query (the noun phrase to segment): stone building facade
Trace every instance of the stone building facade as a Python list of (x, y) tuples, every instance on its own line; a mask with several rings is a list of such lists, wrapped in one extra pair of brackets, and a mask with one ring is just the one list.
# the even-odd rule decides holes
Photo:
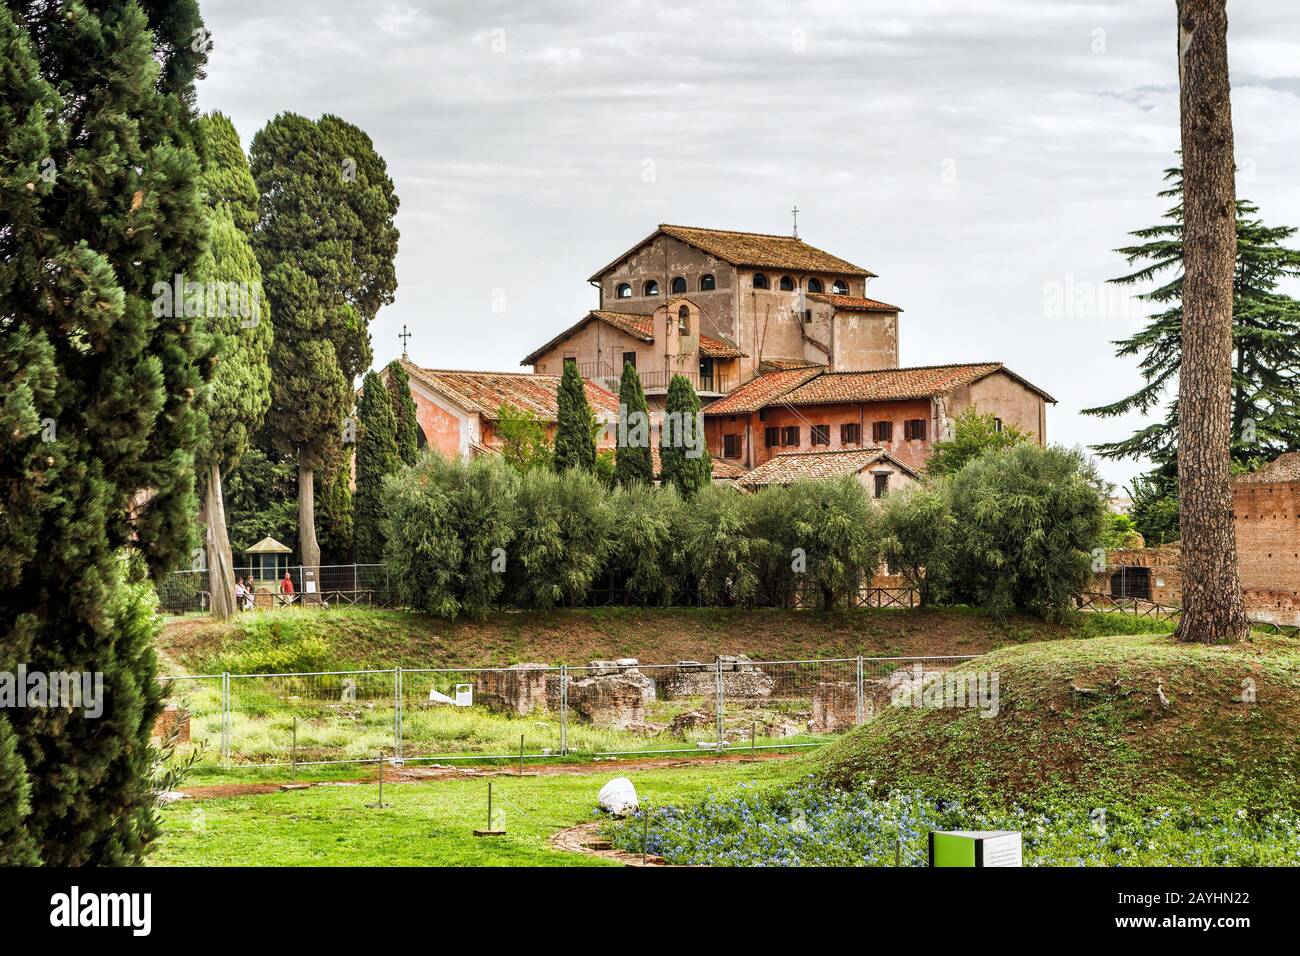
[(1238, 477), (1234, 482), (1233, 495), (1236, 536), (1241, 580), (1248, 614), (1255, 619), (1300, 626), (1300, 451), (1283, 455), (1254, 473)]

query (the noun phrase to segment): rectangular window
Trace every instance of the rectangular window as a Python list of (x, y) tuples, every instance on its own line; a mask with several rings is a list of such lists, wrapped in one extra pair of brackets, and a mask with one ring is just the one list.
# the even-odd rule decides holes
[(779, 446), (781, 442), (780, 428), (776, 427), (765, 427), (764, 434), (765, 447), (771, 448)]
[(798, 447), (800, 443), (800, 430), (798, 426), (787, 426), (782, 428), (782, 446), (787, 446)]
[(728, 434), (723, 436), (724, 442), (724, 448), (723, 457), (734, 459), (741, 457), (741, 436), (734, 434)]
[(905, 421), (904, 426), (904, 436), (905, 440), (925, 440), (926, 436), (926, 419), (910, 419)]
[(825, 424), (810, 426), (810, 443), (813, 445), (830, 445), (830, 426)]
[(1003, 431), (1003, 421), (999, 418), (994, 418), (995, 431), (999, 433)]
[(874, 483), (874, 497), (878, 499), (882, 498), (887, 491), (890, 476), (889, 473), (873, 473)]
[(872, 426), (873, 442), (889, 441), (892, 440), (892, 421), (875, 421)]
[(840, 432), (840, 437), (841, 445), (861, 445), (861, 425), (858, 423), (846, 423), (841, 425)]
[(623, 360), (625, 364), (630, 364), (634, 370), (637, 365), (637, 353), (634, 351), (623, 352)]
[(573, 364), (576, 365), (577, 363), (577, 358), (576, 354), (568, 354), (564, 356), (563, 361), (565, 365)]

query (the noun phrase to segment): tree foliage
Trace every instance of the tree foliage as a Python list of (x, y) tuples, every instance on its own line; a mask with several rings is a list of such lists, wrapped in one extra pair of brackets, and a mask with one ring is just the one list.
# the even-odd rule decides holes
[(926, 475), (934, 477), (955, 473), (967, 462), (990, 450), (999, 451), (1030, 439), (1029, 435), (1014, 426), (999, 423), (992, 413), (981, 413), (972, 405), (963, 410), (953, 421), (951, 435), (936, 442), (931, 456), (926, 466)]
[[(1300, 276), (1300, 252), (1283, 245), (1297, 232), (1293, 226), (1266, 226), (1258, 215), (1258, 208), (1247, 200), (1236, 200), (1237, 255), (1233, 284), (1232, 454), (1234, 462), (1249, 467), (1300, 447), (1300, 396), (1296, 387), (1300, 368), (1300, 301), (1278, 291), (1280, 282)], [(1162, 223), (1130, 233), (1138, 241), (1117, 250), (1130, 265), (1141, 264), (1136, 270), (1111, 281), (1124, 287), (1154, 285), (1135, 297), (1156, 307), (1141, 330), (1115, 343), (1117, 358), (1136, 358), (1144, 382), (1138, 390), (1112, 403), (1083, 410), (1085, 414), (1106, 417), (1164, 409), (1160, 418), (1142, 426), (1127, 439), (1096, 445), (1097, 454), (1110, 459), (1148, 458), (1154, 466), (1149, 478), (1173, 479), (1177, 471), (1178, 404), (1173, 393), (1182, 361), (1183, 291), (1183, 182), (1181, 166), (1164, 171), (1169, 186), (1158, 194), (1173, 201)]]
[(419, 449), (419, 427), (416, 407), (410, 392), (409, 377), (399, 360), (393, 360), (386, 368), (385, 384), (391, 397), (391, 402), (396, 424), (396, 441), (399, 456), (403, 464), (414, 465), (418, 459)]
[(945, 482), (938, 481), (914, 485), (889, 494), (882, 503), (882, 550), (884, 559), (889, 569), (901, 575), (908, 586), (916, 590), (921, 607), (941, 602), (947, 593), (948, 565), (953, 551), (956, 528)]
[(678, 530), (683, 520), (683, 503), (671, 485), (660, 488), (638, 482), (619, 486), (611, 497), (612, 519), (610, 554), (605, 575), (611, 587), (622, 593), (632, 603), (655, 606), (669, 604), (678, 596), (686, 577), (686, 558), (679, 539)]
[(355, 492), (353, 499), (354, 533), (356, 560), (360, 563), (377, 563), (383, 560), (384, 545), (381, 525), (384, 509), (383, 481), (397, 470), (401, 463), (397, 441), (397, 425), (390, 394), (377, 374), (370, 371), (364, 378), (362, 394), (358, 404)]
[(197, 407), (214, 359), (201, 316), (154, 313), (155, 287), (194, 272), (207, 239), (194, 143), (193, 86), (206, 54), (190, 42), (202, 23), (194, 0), (157, 0), (146, 5), (115, 0), (88, 5), (0, 4), (0, 375), (6, 390), (0, 405), (0, 554), (0, 670), (102, 673), (106, 711), (93, 720), (81, 708), (33, 707), (10, 709), (0, 757), (0, 778), (28, 781), (30, 813), (18, 821), (44, 865), (127, 865), (139, 862), (155, 832), (149, 735), (162, 702), (150, 644), (154, 621), (146, 583), (124, 584), (119, 550), (133, 547), (154, 574), (188, 561), (195, 512), (194, 455), (202, 419)]
[(1093, 550), (1100, 546), (1105, 510), (1105, 487), (1091, 463), (1079, 451), (1021, 443), (1000, 454), (980, 456), (944, 482), (954, 525), (953, 545), (945, 581), (955, 600), (980, 605), (999, 615), (1019, 608), (1059, 619), (1089, 580)]
[(654, 476), (652, 450), (650, 446), (651, 430), (647, 400), (637, 371), (630, 362), (625, 362), (621, 375), (619, 393), (620, 412), (624, 419), (624, 427), (619, 430), (615, 454), (614, 481), (624, 487), (653, 484)]
[(554, 463), (557, 471), (576, 469), (591, 473), (595, 468), (596, 450), (594, 431), (595, 418), (586, 397), (584, 382), (575, 362), (565, 362), (557, 397), (557, 426), (554, 447)]
[(661, 483), (672, 484), (683, 498), (688, 500), (711, 483), (712, 464), (705, 440), (699, 399), (688, 379), (680, 375), (673, 375), (667, 391), (664, 420), (660, 430)]
[(546, 424), (530, 409), (516, 407), (508, 403), (502, 403), (497, 412), (496, 436), (500, 444), (502, 458), (517, 468), (523, 470), (534, 468), (552, 468), (554, 457), (547, 435)]
[(320, 558), (313, 517), (316, 469), (325, 466), (337, 473), (345, 419), (352, 407), (352, 383), (372, 362), (368, 326), (382, 305), (391, 303), (397, 283), (393, 264), (399, 235), (393, 223), (398, 201), (384, 162), (365, 133), (337, 116), (327, 115), (315, 121), (287, 112), (272, 119), (252, 140), (251, 167), (261, 198), (255, 242), (275, 326), (275, 342), (271, 352), (272, 403), (267, 430), (276, 449), (299, 457), (299, 548), (303, 564), (318, 565)]

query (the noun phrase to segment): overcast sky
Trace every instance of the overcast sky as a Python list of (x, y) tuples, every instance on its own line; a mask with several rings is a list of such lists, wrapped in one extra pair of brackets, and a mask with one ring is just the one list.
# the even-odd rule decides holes
[[(1000, 360), (1059, 399), (1048, 411), (1049, 439), (1074, 446), (1122, 437), (1138, 422), (1084, 418), (1078, 410), (1115, 399), (1139, 383), (1133, 361), (1115, 359), (1109, 341), (1132, 332), (1144, 312), (1102, 283), (1125, 269), (1113, 251), (1129, 230), (1153, 224), (1168, 204), (1154, 196), (1179, 144), (1173, 0), (1094, 3), (1047, 0), (888, 0), (865, 2), (559, 0), (389, 3), (379, 0), (203, 0), (202, 9), (215, 43), (199, 105), (231, 115), (245, 143), (277, 112), (336, 113), (367, 130), (387, 162), (401, 201), (397, 299), (372, 325), (376, 366), (400, 354), (399, 329), (410, 326), (412, 360), (429, 367), (519, 370), (518, 360), (597, 304), (585, 277), (664, 223), (788, 233), (795, 203), (804, 240), (877, 273), (867, 294), (901, 306), (901, 364)], [(1300, 224), (1300, 3), (1230, 0), (1229, 39), (1240, 194), (1257, 202), (1270, 224)], [(1138, 469), (1133, 463), (1102, 463), (1105, 477), (1122, 484)]]

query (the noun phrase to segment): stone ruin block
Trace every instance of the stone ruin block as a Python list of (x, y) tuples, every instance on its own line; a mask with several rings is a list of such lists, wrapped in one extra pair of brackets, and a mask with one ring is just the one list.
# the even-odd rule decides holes
[(654, 682), (641, 673), (621, 673), (623, 674), (590, 676), (572, 682), (568, 689), (568, 701), (572, 707), (595, 726), (625, 729), (632, 726), (644, 724), (647, 703), (654, 700)]
[(830, 734), (842, 732), (855, 726), (857, 718), (857, 690), (855, 682), (840, 681), (818, 682), (812, 696), (812, 709), (809, 731), (815, 734)]
[[(758, 667), (746, 656), (720, 655), (724, 699), (745, 701), (762, 700), (771, 697), (776, 684), (775, 679)], [(665, 699), (695, 697), (714, 697), (716, 693), (717, 665), (683, 660), (662, 682), (662, 695)]]
[(474, 677), (474, 700), (493, 710), (524, 716), (547, 711), (550, 707), (548, 696), (549, 685), (553, 684), (558, 687), (558, 674), (552, 675), (546, 665), (538, 663), (521, 663), (499, 670), (477, 671)]

